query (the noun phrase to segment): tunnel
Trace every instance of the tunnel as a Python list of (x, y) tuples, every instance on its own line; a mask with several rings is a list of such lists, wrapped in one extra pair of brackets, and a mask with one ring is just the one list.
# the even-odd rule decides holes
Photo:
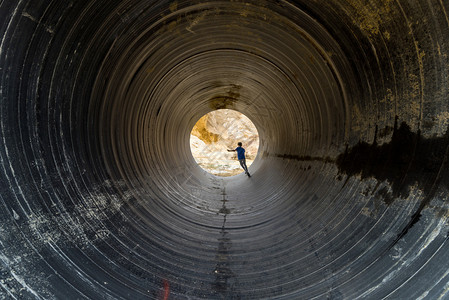
[[(2, 141), (0, 149), (0, 299), (449, 299), (448, 193), (449, 113), (449, 4), (442, 0), (199, 0), (185, 1), (101, 0), (79, 1), (36, 0), (10, 1), (0, 1), (0, 136)], [(257, 156), (250, 168), (251, 178), (241, 174), (227, 178), (211, 175), (196, 164), (190, 149), (189, 136), (194, 124), (207, 112), (228, 108), (246, 115), (257, 127), (260, 142)]]

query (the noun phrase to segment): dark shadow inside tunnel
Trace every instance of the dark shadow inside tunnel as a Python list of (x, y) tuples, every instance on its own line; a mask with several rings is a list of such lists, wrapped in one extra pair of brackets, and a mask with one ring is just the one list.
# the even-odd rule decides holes
[[(448, 212), (449, 90), (447, 5), (441, 1), (262, 1), (250, 0), (228, 1), (112, 1), (0, 1), (0, 139), (0, 297), (48, 299), (445, 299), (449, 285)], [(189, 138), (196, 121), (206, 113), (221, 109), (233, 109), (248, 116), (259, 131), (260, 144), (251, 179), (243, 174), (221, 179), (202, 170), (191, 154)]]

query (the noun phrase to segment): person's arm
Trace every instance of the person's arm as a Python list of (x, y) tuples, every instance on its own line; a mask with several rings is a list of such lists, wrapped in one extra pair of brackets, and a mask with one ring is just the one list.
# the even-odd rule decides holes
[(233, 149), (229, 149), (226, 151), (231, 152), (235, 152), (237, 150)]

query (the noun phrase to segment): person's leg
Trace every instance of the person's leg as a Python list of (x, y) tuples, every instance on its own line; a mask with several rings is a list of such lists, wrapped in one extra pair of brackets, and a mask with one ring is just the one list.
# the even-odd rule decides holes
[(246, 173), (249, 173), (248, 170), (246, 163), (246, 159), (244, 159), (243, 162), (244, 168)]
[(243, 162), (246, 176), (247, 174), (248, 176), (249, 178), (250, 176), (250, 174), (247, 167), (246, 163), (246, 159), (243, 160)]
[(240, 160), (239, 161), (241, 166), (244, 170), (247, 175), (248, 171), (246, 164), (246, 159), (242, 159)]

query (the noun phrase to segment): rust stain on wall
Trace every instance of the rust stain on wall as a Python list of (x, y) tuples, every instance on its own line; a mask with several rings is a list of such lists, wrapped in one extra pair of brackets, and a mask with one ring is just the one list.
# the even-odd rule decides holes
[[(376, 4), (360, 0), (348, 0), (349, 4), (355, 9), (357, 13), (354, 17), (354, 23), (358, 25), (361, 29), (370, 35), (378, 35), (381, 31), (381, 27), (382, 23), (389, 22), (391, 19), (392, 10), (391, 5), (393, 1), (391, 0), (384, 0), (376, 1)], [(389, 36), (388, 32), (384, 35), (388, 38)]]

